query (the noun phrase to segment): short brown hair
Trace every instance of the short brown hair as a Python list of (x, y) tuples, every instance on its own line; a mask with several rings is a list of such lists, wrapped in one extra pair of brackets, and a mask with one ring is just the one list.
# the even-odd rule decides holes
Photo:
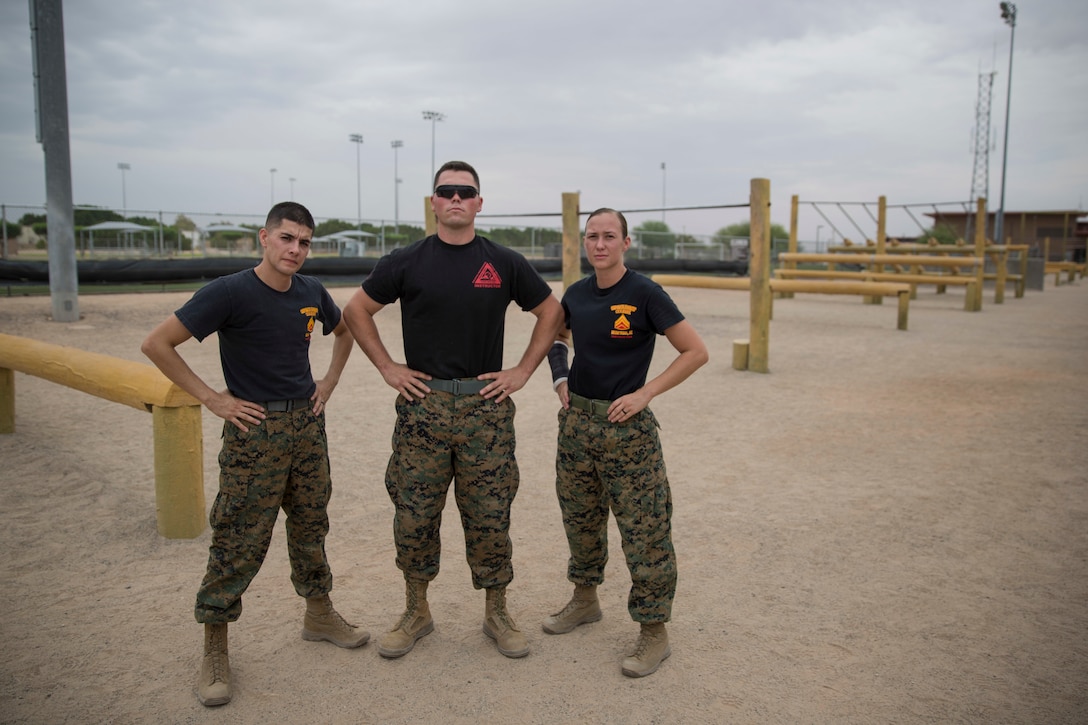
[(587, 225), (590, 220), (596, 216), (608, 213), (613, 214), (617, 217), (621, 225), (622, 235), (625, 239), (628, 235), (628, 225), (625, 216), (620, 212), (612, 208), (602, 207), (591, 212), (587, 218)]
[(438, 179), (445, 171), (462, 171), (470, 173), (474, 180), (478, 193), (480, 189), (479, 175), (471, 165), (466, 162), (454, 160), (444, 163), (438, 170), (435, 175), (433, 188), (437, 188), (438, 184)]
[(273, 229), (281, 225), (283, 221), (291, 221), (308, 228), (312, 232), (315, 228), (315, 221), (307, 208), (300, 204), (292, 201), (286, 201), (275, 204), (268, 213), (264, 225), (265, 229)]

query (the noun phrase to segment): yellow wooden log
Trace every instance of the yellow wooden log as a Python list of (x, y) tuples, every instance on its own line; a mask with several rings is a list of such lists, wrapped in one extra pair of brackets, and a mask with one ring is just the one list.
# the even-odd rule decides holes
[(976, 282), (975, 277), (932, 274), (914, 274), (885, 272), (880, 273), (860, 271), (792, 270), (778, 269), (775, 274), (782, 278), (802, 278), (840, 280), (850, 280), (884, 282), (899, 282), (912, 285), (925, 284), (970, 286)]
[(674, 286), (698, 288), (708, 288), (741, 291), (750, 291), (751, 280), (746, 277), (722, 277), (698, 275), (653, 274), (652, 280), (662, 286)]
[(906, 331), (908, 328), (909, 304), (912, 290), (908, 288), (908, 291), (898, 293), (898, 304), (897, 329)]
[(580, 205), (580, 192), (564, 192), (562, 196), (562, 277), (564, 290), (582, 278), (581, 267), (581, 232), (579, 219)]
[(853, 253), (800, 253), (794, 254), (784, 253), (779, 255), (779, 261), (784, 262), (869, 265), (886, 264), (916, 265), (972, 269), (983, 264), (982, 257), (953, 257), (937, 255), (919, 256), (904, 254), (886, 254), (882, 255)]
[[(975, 250), (974, 257), (983, 259), (986, 247), (985, 231), (987, 216), (987, 203), (985, 197), (978, 197), (977, 202), (975, 237)], [(971, 305), (965, 309), (969, 311), (981, 311), (982, 303), (984, 265), (980, 262), (979, 266), (975, 268), (974, 273), (976, 284), (973, 289), (973, 295), (970, 299)], [(972, 287), (968, 287), (969, 292)]]
[(203, 531), (205, 524), (205, 502), (203, 480), (202, 415), (200, 406), (170, 407), (152, 406), (157, 529), (161, 536), (171, 539), (196, 538)]
[[(868, 296), (898, 296), (898, 330), (908, 330), (909, 303), (912, 285), (894, 282), (804, 280), (776, 278), (769, 280), (771, 292), (788, 294), (801, 293), (834, 294)], [(651, 276), (653, 280), (663, 286), (676, 286), (709, 288), (742, 291), (750, 290), (750, 282), (749, 278), (659, 274)], [(805, 272), (804, 270), (777, 270), (778, 275)]]
[(158, 531), (167, 538), (195, 538), (204, 528), (203, 468), (201, 410), (199, 401), (171, 382), (154, 366), (15, 336), (0, 334), (0, 433), (14, 433), (14, 369), (58, 384), (153, 414), (156, 500)]
[(751, 281), (750, 298), (750, 325), (748, 370), (764, 373), (769, 372), (769, 324), (771, 315), (772, 295), (770, 288), (771, 237), (770, 232), (770, 180), (753, 178), (750, 183), (750, 249), (749, 272)]
[[(788, 253), (796, 253), (798, 249), (799, 204), (799, 195), (792, 195), (791, 200), (790, 232), (788, 248)], [(786, 298), (793, 297), (792, 293), (787, 292), (775, 293), (781, 297)], [(788, 262), (784, 265), (788, 268), (794, 268), (796, 264)]]
[(991, 256), (995, 261), (996, 269), (994, 299), (995, 304), (1002, 304), (1004, 300), (1004, 294), (1008, 276), (1007, 267), (1007, 253), (998, 253)]
[(429, 236), (437, 233), (437, 220), (431, 206), (431, 196), (424, 196), (424, 203), (425, 234)]
[(150, 365), (16, 336), (0, 334), (0, 367), (19, 371), (144, 411), (149, 411), (151, 406), (175, 407), (200, 404), (197, 400), (167, 379), (158, 369)]
[(0, 367), (0, 434), (12, 434), (15, 430), (15, 413), (14, 400), (15, 396), (14, 381), (14, 371), (9, 368)]
[(733, 341), (732, 360), (732, 365), (735, 370), (743, 371), (748, 369), (749, 353), (749, 341), (746, 339)]
[[(876, 249), (876, 255), (883, 255), (887, 253), (886, 234), (886, 197), (881, 195), (878, 199), (877, 232), (877, 237), (875, 245)], [(884, 298), (880, 296), (865, 296), (863, 299), (866, 304), (882, 304)], [(882, 264), (877, 264), (872, 269), (876, 272), (884, 272)], [(897, 271), (902, 271), (901, 265), (894, 265)]]

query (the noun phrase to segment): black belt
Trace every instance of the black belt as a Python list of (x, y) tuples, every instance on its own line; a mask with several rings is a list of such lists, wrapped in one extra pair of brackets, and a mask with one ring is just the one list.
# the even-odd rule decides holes
[(261, 404), (268, 412), (289, 412), (295, 410), (312, 407), (313, 403), (310, 399), (295, 399), (291, 400), (283, 400), (267, 401)]
[(577, 409), (582, 410), (591, 414), (607, 418), (608, 414), (608, 409), (612, 401), (587, 398), (573, 393), (570, 393), (570, 406)]
[(462, 394), (474, 394), (478, 393), (493, 381), (487, 380), (478, 380), (474, 378), (463, 378), (450, 380), (438, 379), (434, 379), (423, 381), (425, 385), (433, 391), (438, 391), (445, 392), (457, 395)]

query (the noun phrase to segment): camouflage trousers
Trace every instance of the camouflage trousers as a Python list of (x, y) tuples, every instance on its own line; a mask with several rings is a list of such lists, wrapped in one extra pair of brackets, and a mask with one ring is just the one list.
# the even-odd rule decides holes
[(331, 484), (324, 416), (307, 409), (269, 414), (265, 421), (244, 433), (231, 423), (224, 423), (222, 448), (219, 457), (221, 485), (210, 515), (212, 537), (206, 574), (196, 597), (195, 613), (198, 623), (234, 622), (241, 615), (241, 598), (265, 559), (280, 508), (285, 512), (288, 551), (294, 588), (300, 596), (309, 598), (330, 592), (333, 581), (323, 546), (329, 529), (327, 506), (331, 493)]
[(397, 418), (385, 480), (387, 491), (395, 507), (394, 532), (397, 565), (408, 579), (431, 581), (437, 576), (440, 564), (440, 524), (450, 482), (454, 481), (454, 496), (465, 534), (466, 555), (475, 589), (506, 586), (513, 579), (512, 544), (509, 534), (511, 506), (519, 485), (519, 470), (515, 459), (514, 404), (509, 398), (500, 404), (477, 395), (457, 395), (433, 390), (421, 400), (410, 402), (400, 395), (396, 402)]
[(621, 535), (621, 544), (632, 581), (627, 604), (631, 618), (640, 623), (669, 622), (677, 581), (676, 559), (671, 537), (672, 500), (654, 414), (647, 408), (623, 423), (611, 423), (604, 417), (573, 408), (560, 410), (556, 466), (556, 489), (569, 546), (568, 579), (575, 584), (594, 585), (603, 582), (608, 553), (607, 520), (611, 508)]

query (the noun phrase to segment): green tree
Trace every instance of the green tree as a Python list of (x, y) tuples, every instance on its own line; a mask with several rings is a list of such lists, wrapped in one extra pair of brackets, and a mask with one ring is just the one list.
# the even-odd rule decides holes
[[(731, 238), (750, 238), (750, 222), (740, 222), (722, 228), (717, 231), (714, 236), (714, 241), (718, 242), (727, 241)], [(772, 239), (776, 240), (789, 238), (789, 233), (781, 224), (771, 223), (770, 230)]]
[(654, 248), (665, 248), (672, 249), (676, 241), (676, 237), (664, 221), (646, 220), (632, 230), (633, 241), (645, 247)]
[(190, 218), (183, 214), (178, 214), (174, 225), (177, 230), (190, 232), (196, 230), (196, 224)]
[(956, 244), (957, 240), (957, 236), (955, 230), (948, 226), (935, 226), (921, 232), (917, 239), (918, 243), (927, 244), (930, 238), (935, 238), (939, 244)]
[(105, 222), (110, 222), (125, 221), (124, 217), (109, 209), (94, 207), (88, 208), (75, 208), (73, 215), (73, 223), (77, 228), (90, 226)]
[[(355, 223), (334, 218), (316, 224), (314, 231), (314, 237), (321, 237), (344, 231), (356, 230), (360, 227)], [(372, 233), (376, 233), (376, 229), (371, 225), (363, 223), (362, 230)]]
[(130, 223), (156, 228), (159, 226), (159, 220), (148, 217), (144, 217), (134, 216), (135, 217), (130, 217), (124, 220)]

